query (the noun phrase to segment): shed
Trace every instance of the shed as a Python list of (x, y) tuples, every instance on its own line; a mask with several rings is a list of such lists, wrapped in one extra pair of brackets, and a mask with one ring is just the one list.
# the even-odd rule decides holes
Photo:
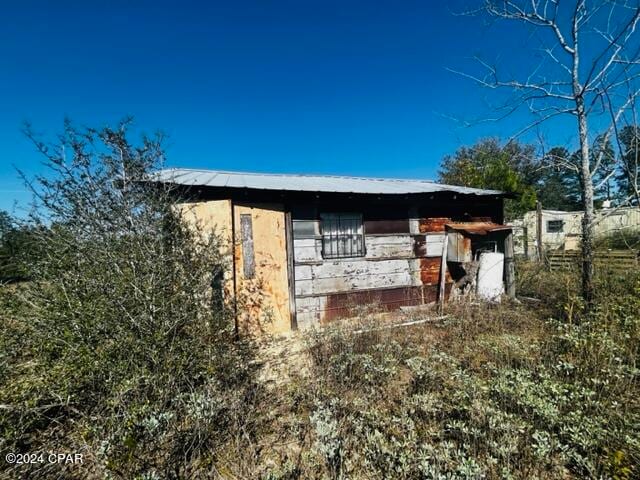
[[(363, 304), (374, 304), (384, 311), (437, 301), (439, 289), (447, 295), (456, 279), (455, 269), (441, 269), (446, 232), (450, 231), (462, 237), (492, 239), (498, 251), (504, 251), (508, 227), (502, 226), (504, 192), (440, 184), (425, 180), (283, 174), (266, 174), (207, 170), (167, 169), (153, 173), (148, 181), (174, 185), (178, 208), (189, 218), (217, 231), (227, 244), (225, 251), (229, 266), (225, 276), (225, 297), (242, 303), (243, 307), (237, 319), (239, 329), (255, 329), (278, 332), (324, 324), (349, 314), (353, 307)], [(471, 254), (478, 241), (469, 241)], [(445, 273), (443, 288), (440, 287), (441, 274)]]

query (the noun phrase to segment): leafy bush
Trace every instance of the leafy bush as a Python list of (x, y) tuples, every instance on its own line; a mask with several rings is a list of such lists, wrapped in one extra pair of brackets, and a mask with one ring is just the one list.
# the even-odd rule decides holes
[(253, 415), (248, 414), (259, 392), (253, 380), (252, 346), (236, 340), (230, 316), (212, 300), (211, 277), (225, 266), (218, 253), (217, 238), (184, 223), (172, 210), (173, 191), (144, 183), (146, 173), (162, 159), (160, 138), (146, 138), (139, 147), (128, 144), (125, 128), (79, 131), (68, 125), (59, 145), (36, 144), (49, 162), (51, 174), (40, 179), (35, 191), (40, 206), (32, 220), (42, 254), (25, 265), (33, 278), (29, 283), (1, 290), (3, 328), (0, 333), (0, 438), (2, 452), (76, 452), (84, 454), (83, 465), (38, 464), (23, 466), (2, 465), (9, 479), (28, 476), (51, 477), (165, 478), (204, 475), (214, 469), (219, 456), (240, 431), (251, 438)]

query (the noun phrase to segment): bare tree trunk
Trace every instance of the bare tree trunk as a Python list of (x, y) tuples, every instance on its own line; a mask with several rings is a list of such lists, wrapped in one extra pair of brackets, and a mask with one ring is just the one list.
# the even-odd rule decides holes
[[(640, 21), (640, 6), (639, 2), (599, 2), (576, 0), (562, 3), (558, 0), (485, 0), (484, 9), (492, 17), (516, 21), (545, 33), (539, 36), (541, 49), (546, 55), (524, 80), (501, 78), (496, 67), (479, 58), (484, 75), (461, 74), (483, 86), (508, 89), (517, 94), (515, 98), (501, 105), (496, 119), (505, 118), (521, 106), (526, 106), (536, 119), (514, 136), (519, 136), (556, 117), (567, 115), (575, 116), (577, 120), (581, 161), (575, 163), (562, 161), (562, 166), (576, 172), (581, 180), (583, 207), (582, 236), (582, 285), (581, 292), (588, 310), (592, 310), (594, 298), (594, 234), (596, 222), (594, 207), (594, 191), (606, 185), (616, 170), (606, 173), (611, 168), (607, 150), (607, 145), (612, 135), (618, 145), (623, 169), (624, 153), (620, 145), (620, 125), (636, 125), (636, 105), (640, 95), (640, 61), (638, 57), (638, 37)], [(609, 123), (599, 142), (589, 143), (589, 122), (593, 129)], [(640, 196), (636, 175), (632, 186), (634, 193), (623, 200), (621, 206)], [(603, 173), (603, 180), (594, 181), (594, 176)], [(583, 34), (587, 34), (588, 42), (582, 46)], [(627, 109), (633, 114), (630, 118)]]
[(594, 266), (594, 190), (591, 172), (587, 120), (584, 108), (584, 100), (581, 96), (577, 96), (576, 99), (579, 134), (580, 141), (581, 161), (580, 175), (582, 180), (583, 196), (582, 243), (582, 296), (589, 309), (593, 300), (594, 286), (593, 288)]

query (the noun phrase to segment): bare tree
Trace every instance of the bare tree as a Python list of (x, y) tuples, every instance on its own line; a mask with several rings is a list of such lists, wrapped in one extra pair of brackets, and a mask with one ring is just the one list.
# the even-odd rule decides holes
[[(581, 0), (561, 4), (561, 0), (486, 0), (479, 11), (494, 19), (518, 22), (531, 29), (543, 53), (542, 62), (533, 65), (525, 79), (504, 78), (495, 66), (477, 58), (483, 72), (478, 75), (462, 74), (483, 86), (495, 89), (509, 89), (517, 95), (502, 106), (505, 116), (521, 107), (528, 108), (534, 119), (516, 134), (522, 134), (555, 117), (570, 115), (574, 117), (580, 153), (578, 162), (564, 166), (575, 170), (581, 179), (583, 203), (582, 244), (582, 294), (588, 305), (593, 301), (593, 288), (594, 228), (596, 221), (594, 207), (594, 192), (610, 179), (614, 172), (601, 173), (606, 156), (605, 145), (613, 145), (622, 150), (618, 137), (623, 125), (636, 125), (635, 109), (640, 89), (638, 82), (640, 75), (640, 45), (638, 41), (637, 28), (640, 17), (640, 1), (610, 0), (593, 1)], [(640, 200), (636, 181), (621, 204)]]

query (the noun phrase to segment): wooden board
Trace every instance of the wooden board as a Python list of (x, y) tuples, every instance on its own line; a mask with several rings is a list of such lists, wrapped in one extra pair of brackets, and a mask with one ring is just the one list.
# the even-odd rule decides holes
[[(632, 250), (614, 250), (610, 251), (597, 251), (595, 255), (595, 265), (622, 269), (638, 267), (638, 253)], [(559, 270), (576, 268), (577, 269), (581, 267), (581, 251), (558, 251), (547, 253), (547, 259), (549, 266), (552, 270)]]
[(296, 265), (296, 296), (325, 294), (375, 288), (419, 285), (419, 265), (416, 259), (390, 259), (375, 261), (371, 261), (364, 258), (352, 259), (327, 260), (320, 264), (314, 265)]
[[(237, 297), (239, 302), (238, 325), (240, 331), (280, 333), (291, 329), (289, 287), (284, 209), (282, 205), (272, 204), (242, 204), (234, 203), (234, 226), (235, 236), (234, 249)], [(250, 217), (254, 267), (254, 276), (246, 275), (250, 271), (245, 264), (247, 243), (243, 241), (243, 235), (247, 235), (247, 220), (241, 221)]]

